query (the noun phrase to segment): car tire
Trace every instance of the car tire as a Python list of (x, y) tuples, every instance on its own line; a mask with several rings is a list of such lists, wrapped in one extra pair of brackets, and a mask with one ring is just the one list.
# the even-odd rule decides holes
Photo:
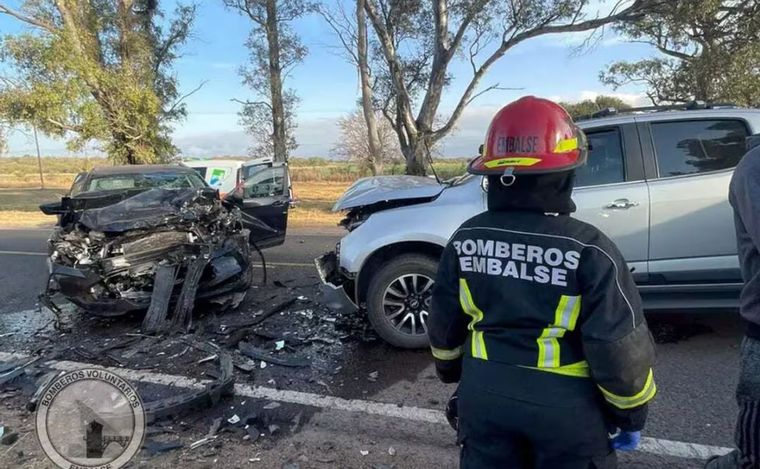
[(373, 327), (382, 339), (397, 347), (411, 349), (426, 348), (429, 343), (425, 324), (429, 311), (432, 288), (439, 262), (428, 256), (413, 254), (405, 254), (392, 259), (383, 264), (370, 280), (367, 295), (367, 310), (369, 319)]

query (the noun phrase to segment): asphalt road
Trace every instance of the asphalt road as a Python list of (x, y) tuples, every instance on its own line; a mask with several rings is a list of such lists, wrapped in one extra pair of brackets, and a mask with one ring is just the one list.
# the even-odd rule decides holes
[[(660, 393), (651, 408), (646, 435), (653, 438), (717, 446), (732, 446), (733, 425), (737, 410), (733, 396), (738, 370), (738, 348), (741, 338), (740, 324), (735, 314), (723, 313), (706, 314), (649, 315), (650, 323), (658, 342), (656, 377)], [(450, 386), (441, 385), (435, 378), (429, 355), (423, 351), (400, 351), (380, 343), (359, 344), (343, 357), (340, 385), (330, 390), (329, 394), (351, 399), (361, 399), (426, 408), (440, 408), (452, 391)], [(324, 414), (315, 427), (309, 429), (316, 440), (327, 435), (341, 450), (352, 451), (368, 441), (382, 445), (388, 443), (403, 449), (410, 458), (403, 463), (396, 462), (396, 467), (430, 467), (434, 465), (453, 466), (456, 460), (456, 448), (444, 428), (395, 420), (391, 418), (337, 412)], [(37, 294), (41, 291), (45, 278), (45, 242), (48, 233), (42, 230), (0, 230), (0, 334), (15, 321), (33, 320)], [(265, 251), (267, 261), (273, 265), (271, 275), (273, 279), (289, 280), (305, 277), (313, 278), (312, 259), (333, 247), (339, 235), (335, 233), (313, 234), (293, 231), (283, 246)], [(699, 461), (640, 453), (622, 456), (623, 467), (702, 467)], [(0, 351), (17, 351), (6, 345), (0, 337)], [(373, 371), (379, 372), (377, 381), (368, 380), (367, 375)], [(360, 461), (346, 467), (373, 467)]]

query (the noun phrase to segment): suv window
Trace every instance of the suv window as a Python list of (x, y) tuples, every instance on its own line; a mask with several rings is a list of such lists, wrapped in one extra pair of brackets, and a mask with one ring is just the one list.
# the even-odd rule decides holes
[(651, 124), (659, 173), (660, 177), (678, 176), (734, 168), (746, 151), (746, 138), (748, 134), (746, 126), (741, 120), (699, 120), (697, 121), (659, 122)]
[(280, 166), (274, 167), (270, 166), (256, 166), (255, 170), (249, 170), (243, 185), (243, 190), (244, 198), (262, 198), (280, 196), (285, 195), (286, 166)]
[(576, 170), (576, 186), (581, 187), (624, 182), (625, 176), (623, 153), (620, 133), (618, 129), (610, 129), (599, 131), (590, 131), (586, 133), (590, 146), (590, 150), (587, 164)]

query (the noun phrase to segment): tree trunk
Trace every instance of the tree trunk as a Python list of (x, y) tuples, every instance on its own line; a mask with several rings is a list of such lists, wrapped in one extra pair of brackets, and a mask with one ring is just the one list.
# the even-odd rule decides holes
[(277, 11), (276, 0), (267, 0), (266, 5), (266, 31), (268, 46), (269, 72), (273, 134), (274, 159), (277, 161), (287, 161), (286, 132), (285, 114), (283, 98), (282, 79), (282, 70), (280, 62), (280, 56), (279, 27), (277, 19)]
[(370, 79), (370, 72), (368, 63), (367, 40), (367, 27), (366, 29), (364, 6), (365, 0), (357, 0), (356, 10), (357, 28), (357, 55), (361, 86), (363, 115), (366, 123), (369, 155), (367, 163), (373, 176), (377, 175), (378, 171), (378, 164), (381, 163), (380, 152), (380, 144), (375, 112), (372, 100), (373, 94)]
[(406, 165), (406, 175), (425, 176), (426, 174), (425, 158), (427, 157), (427, 150), (423, 138), (417, 137), (409, 139), (409, 145), (401, 145), (402, 153), (405, 157)]

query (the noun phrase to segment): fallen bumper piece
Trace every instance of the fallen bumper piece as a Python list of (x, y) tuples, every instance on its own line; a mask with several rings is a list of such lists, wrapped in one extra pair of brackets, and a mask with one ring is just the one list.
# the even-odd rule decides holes
[(207, 384), (204, 390), (193, 391), (164, 399), (145, 403), (146, 420), (149, 425), (158, 420), (178, 416), (199, 408), (207, 408), (216, 405), (224, 395), (232, 394), (234, 385), (233, 364), (231, 356), (210, 346), (204, 345), (199, 346), (193, 345), (205, 351), (218, 354), (218, 378), (211, 383)]

